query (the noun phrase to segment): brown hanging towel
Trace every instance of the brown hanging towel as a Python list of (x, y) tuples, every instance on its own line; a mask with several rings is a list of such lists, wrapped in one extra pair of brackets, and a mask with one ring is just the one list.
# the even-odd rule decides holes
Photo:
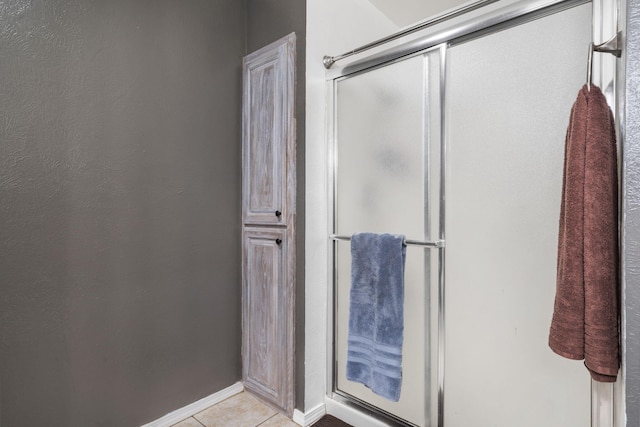
[(615, 382), (619, 367), (618, 252), (618, 195), (616, 142), (614, 120), (605, 98), (600, 89), (594, 85), (588, 90), (586, 84), (580, 91), (572, 109), (566, 137), (562, 198), (559, 233), (556, 295), (553, 317), (550, 330), (549, 345), (554, 352), (569, 359), (584, 360), (593, 380), (604, 382)]

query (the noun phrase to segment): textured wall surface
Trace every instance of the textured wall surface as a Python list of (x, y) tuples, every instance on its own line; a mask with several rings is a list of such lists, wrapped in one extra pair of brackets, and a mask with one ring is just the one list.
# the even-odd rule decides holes
[(297, 266), (296, 293), (296, 409), (304, 410), (304, 322), (305, 315), (304, 310), (305, 282), (304, 278), (305, 266), (305, 238), (304, 234), (305, 228), (305, 117), (305, 88), (306, 2), (299, 0), (247, 0), (247, 16), (246, 20), (247, 30), (247, 46), (246, 53), (250, 53), (292, 32), (296, 32), (296, 109), (295, 113), (297, 125), (297, 194), (296, 247)]
[(623, 227), (622, 234), (623, 256), (623, 316), (624, 326), (623, 360), (625, 376), (626, 426), (633, 427), (640, 425), (640, 93), (638, 89), (640, 85), (640, 1), (631, 0), (626, 2), (626, 47), (624, 51), (626, 66), (625, 105), (625, 122), (622, 126), (623, 135), (622, 190)]
[(0, 424), (4, 427), (39, 426), (133, 426), (143, 424), (228, 386), (240, 379), (240, 123), (241, 59), (244, 52), (244, 3), (234, 0), (180, 2), (168, 0), (12, 0), (0, 2), (0, 284)]

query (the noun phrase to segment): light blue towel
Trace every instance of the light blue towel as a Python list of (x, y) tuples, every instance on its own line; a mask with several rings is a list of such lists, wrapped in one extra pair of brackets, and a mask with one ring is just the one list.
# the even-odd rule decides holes
[(352, 258), (347, 365), (346, 373), (349, 380), (361, 383), (377, 394), (393, 401), (399, 401), (402, 381), (402, 352), (404, 321), (404, 276), (405, 254), (404, 236), (387, 234), (359, 233), (351, 237), (351, 254)]

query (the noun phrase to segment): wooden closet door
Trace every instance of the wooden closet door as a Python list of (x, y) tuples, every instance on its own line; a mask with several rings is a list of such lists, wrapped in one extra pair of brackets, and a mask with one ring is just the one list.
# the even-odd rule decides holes
[(288, 279), (286, 263), (289, 247), (285, 228), (245, 228), (243, 247), (243, 266), (245, 274), (243, 284), (243, 376), (245, 387), (257, 395), (281, 408), (288, 413), (292, 410), (293, 386), (293, 363), (290, 351), (293, 347), (292, 289), (287, 286)]
[(295, 144), (294, 95), (295, 35), (292, 34), (245, 57), (243, 67), (243, 222), (249, 224), (262, 224), (285, 225), (290, 223), (291, 212), (291, 186), (295, 187), (295, 149), (290, 148)]
[(242, 268), (243, 309), (242, 314), (243, 333), (242, 344), (243, 380), (246, 389), (291, 416), (294, 408), (295, 254), (295, 157), (294, 79), (295, 53), (295, 35), (291, 34), (245, 57), (243, 72), (243, 245)]

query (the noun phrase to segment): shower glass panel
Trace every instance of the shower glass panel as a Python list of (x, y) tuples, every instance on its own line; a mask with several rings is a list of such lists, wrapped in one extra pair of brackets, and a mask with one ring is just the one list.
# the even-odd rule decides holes
[(591, 4), (585, 4), (544, 18), (452, 47), (448, 51), (445, 110), (447, 139), (446, 290), (445, 424), (450, 427), (476, 426), (561, 427), (590, 425), (590, 378), (582, 363), (568, 360), (554, 354), (547, 345), (555, 291), (557, 241), (565, 136), (571, 106), (584, 82), (591, 25)]
[[(438, 237), (439, 157), (439, 110), (437, 106), (439, 91), (439, 57), (437, 51), (407, 59), (335, 82), (335, 154), (336, 166), (334, 195), (335, 209), (333, 233), (348, 236), (358, 232), (371, 232), (401, 234), (412, 240), (434, 240)], [(356, 400), (414, 425), (427, 427), (434, 412), (432, 367), (435, 357), (430, 354), (434, 335), (432, 317), (438, 311), (430, 309), (431, 301), (437, 301), (437, 294), (432, 295), (431, 283), (437, 284), (437, 250), (416, 246), (408, 246), (406, 252), (405, 279), (403, 369), (402, 390), (399, 402), (392, 402), (376, 395), (363, 385), (346, 379), (346, 366), (351, 258), (349, 241), (336, 241), (334, 245), (335, 295), (335, 348), (334, 385), (336, 393)]]

